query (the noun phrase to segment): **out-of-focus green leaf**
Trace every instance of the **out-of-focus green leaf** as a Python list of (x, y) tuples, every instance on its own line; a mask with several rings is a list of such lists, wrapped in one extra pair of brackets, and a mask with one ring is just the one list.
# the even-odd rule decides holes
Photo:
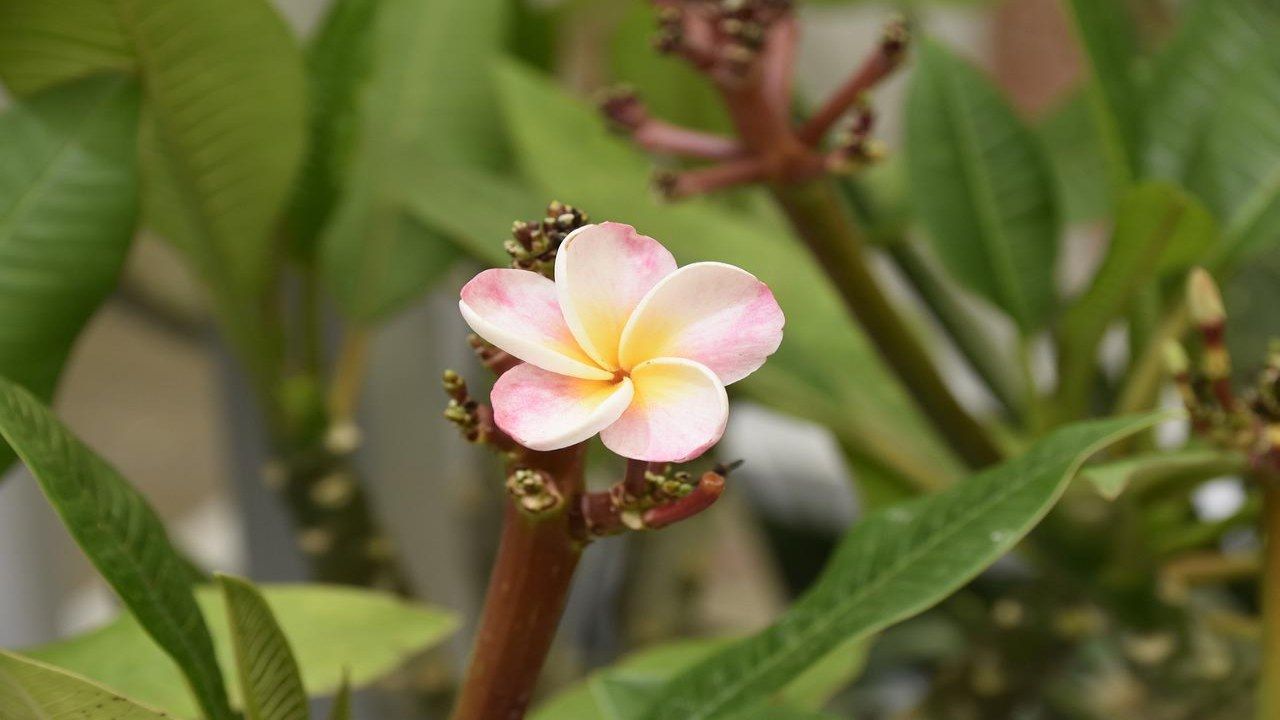
[(305, 84), (301, 52), (287, 27), (266, 0), (223, 0), (215, 4), (196, 0), (114, 0), (117, 12), (134, 43), (145, 92), (144, 175), (144, 210), (153, 226), (182, 249), (223, 302), (251, 307), (263, 297), (282, 248), (275, 240), (280, 211), (298, 171), (305, 135)]
[[(552, 698), (531, 715), (531, 720), (637, 720), (655, 700), (666, 682), (679, 673), (737, 641), (726, 638), (675, 641), (639, 651), (604, 669), (596, 672)], [(808, 717), (800, 713), (818, 709), (860, 672), (866, 657), (867, 641), (858, 641), (839, 647), (774, 696), (763, 710), (781, 713), (778, 717)]]
[(56, 668), (42, 664), (12, 653), (0, 651), (0, 718), (7, 720), (162, 720), (168, 716), (163, 713), (146, 708), (104, 687)]
[(372, 70), (373, 60), (373, 29), (381, 0), (336, 0), (332, 5), (306, 51), (306, 63), (309, 92), (308, 112), (310, 134), (302, 169), (295, 186), (290, 215), (290, 237), (293, 253), (309, 261), (314, 256), (318, 239), (339, 199), (359, 128), (359, 93)]
[(1280, 115), (1280, 51), (1273, 47), (1267, 52), (1259, 55), (1240, 73), (1210, 122), (1190, 184), (1204, 199), (1222, 223), (1223, 241), (1214, 259), (1215, 266), (1229, 266), (1264, 248), (1275, 247), (1280, 234), (1280, 124), (1275, 121)]
[(1229, 282), (1223, 283), (1222, 290), (1230, 318), (1230, 328), (1226, 338), (1231, 355), (1237, 361), (1232, 364), (1236, 382), (1248, 384), (1255, 381), (1257, 369), (1270, 350), (1271, 341), (1280, 336), (1280, 332), (1276, 320), (1276, 308), (1280, 306), (1280, 245), (1272, 245), (1250, 256), (1249, 261), (1241, 264), (1232, 272)]
[(1110, 215), (1115, 200), (1110, 187), (1098, 179), (1107, 176), (1107, 162), (1102, 137), (1086, 92), (1074, 92), (1036, 125), (1037, 134), (1049, 157), (1057, 181), (1059, 204), (1063, 211), (1065, 221), (1072, 223), (1093, 221)]
[(1120, 201), (1115, 226), (1107, 253), (1086, 291), (1073, 302), (1063, 317), (1060, 336), (1060, 377), (1059, 400), (1064, 406), (1064, 417), (1072, 417), (1082, 412), (1094, 379), (1098, 346), (1111, 323), (1126, 312), (1137, 295), (1153, 286), (1161, 273), (1184, 271), (1209, 253), (1217, 242), (1217, 231), (1212, 216), (1200, 202), (1176, 186), (1159, 180), (1133, 186)]
[[(121, 78), (94, 78), (39, 93), (0, 116), (0, 261), (0, 374), (22, 385), (46, 401), (51, 395), (74, 341), (89, 317), (114, 287), (132, 237), (136, 217), (138, 185), (136, 155), (138, 96), (136, 85)], [(0, 442), (0, 470), (14, 457)]]
[(1053, 275), (1060, 226), (1049, 165), (1030, 130), (1018, 118), (996, 88), (979, 71), (938, 44), (928, 41), (921, 50), (907, 108), (907, 155), (913, 202), (942, 260), (958, 280), (1008, 313), (1026, 335), (1043, 327), (1055, 303)]
[(503, 64), (498, 75), (503, 108), (524, 174), (547, 196), (582, 207), (598, 220), (610, 219), (629, 223), (666, 244), (682, 262), (711, 259), (736, 264), (758, 275), (772, 288), (789, 320), (781, 349), (764, 367), (741, 384), (744, 391), (777, 408), (830, 426), (834, 431), (903, 473), (940, 484), (958, 473), (958, 463), (939, 442), (848, 315), (830, 283), (802, 246), (787, 236), (742, 220), (700, 199), (664, 205), (649, 190), (650, 160), (605, 129), (604, 124), (589, 107), (571, 98), (546, 79), (515, 64)]
[(1207, 123), (1221, 103), (1235, 76), (1274, 43), (1280, 28), (1280, 7), (1268, 0), (1196, 0), (1186, 12), (1176, 37), (1157, 59), (1144, 100), (1146, 133), (1144, 153), (1144, 167), (1149, 174), (1180, 181), (1185, 180), (1197, 146), (1202, 139)]
[(696, 71), (680, 58), (654, 51), (652, 41), (655, 31), (655, 9), (647, 3), (629, 3), (624, 18), (615, 29), (609, 51), (614, 80), (635, 87), (655, 117), (685, 126), (711, 131), (730, 132), (731, 125), (717, 92), (704, 75)]
[(1094, 421), (1057, 430), (1035, 444), (1025, 455), (978, 474), (944, 492), (872, 514), (854, 526), (842, 542), (821, 579), (774, 625), (747, 639), (731, 645), (684, 672), (661, 690), (657, 704), (644, 716), (647, 720), (706, 720), (743, 707), (780, 689), (840, 644), (889, 626), (936, 604), (1010, 550), (1048, 512), (1082, 464), (1094, 453), (1121, 438), (1155, 423), (1156, 415)]
[(1214, 450), (1193, 448), (1176, 451), (1164, 451), (1140, 455), (1088, 467), (1081, 472), (1081, 477), (1091, 483), (1106, 500), (1114, 500), (1131, 487), (1135, 486), (1144, 489), (1171, 479), (1185, 478), (1204, 479), (1241, 472), (1246, 464), (1243, 458), (1237, 455)]
[(106, 72), (131, 73), (135, 67), (133, 48), (124, 32), (112, 3), (107, 0), (4, 0), (0, 5), (0, 77), (10, 92), (21, 97), (64, 82)]
[(265, 599), (253, 585), (241, 579), (220, 575), (217, 580), (227, 611), (228, 623), (239, 681), (240, 694), (246, 720), (306, 720), (309, 716), (308, 700), (301, 678), (299, 668), (288, 642)]
[(373, 70), (359, 109), (359, 133), (342, 198), (322, 241), (322, 262), (325, 279), (344, 312), (359, 322), (373, 322), (401, 308), (448, 268), (455, 257), (450, 246), (411, 218), (405, 210), (405, 197), (416, 190), (408, 184), (417, 163), (496, 167), (503, 157), (502, 135), (487, 66), (504, 40), (509, 6), (508, 0), (382, 0), (375, 25)]
[[(315, 585), (267, 585), (260, 588), (298, 660), (304, 685), (313, 696), (333, 693), (341, 686), (345, 674), (356, 687), (367, 685), (399, 666), (408, 658), (448, 637), (457, 627), (457, 619), (448, 612), (381, 593), (347, 587)], [(132, 617), (122, 615), (106, 626), (68, 639), (23, 651), (29, 656), (89, 677), (181, 717), (193, 717), (197, 712), (172, 665), (146, 636)], [(200, 587), (196, 594), (199, 607), (214, 637), (215, 644), (231, 686), (233, 655), (224, 600), (214, 587)]]
[[(169, 678), (174, 690), (186, 696), (186, 688), (193, 692), (205, 716), (211, 720), (231, 720), (233, 716), (210, 636), (193, 595), (193, 579), (184, 560), (172, 546), (162, 523), (146, 501), (121, 475), (72, 435), (43, 404), (21, 387), (0, 378), (0, 433), (30, 470), (72, 536), (153, 641), (163, 649), (154, 651), (169, 668), (168, 657), (182, 670)], [(116, 665), (129, 665), (134, 658), (110, 649), (109, 660)], [(132, 696), (128, 687), (111, 685)]]
[(1141, 100), (1132, 74), (1136, 51), (1136, 31), (1126, 3), (1113, 0), (1070, 0), (1067, 4), (1071, 12), (1076, 33), (1083, 47), (1090, 69), (1088, 94), (1097, 124), (1102, 134), (1112, 190), (1120, 193), (1137, 175), (1141, 119)]
[(350, 682), (344, 677), (334, 698), (333, 703), (329, 717), (329, 720), (351, 720), (353, 712)]

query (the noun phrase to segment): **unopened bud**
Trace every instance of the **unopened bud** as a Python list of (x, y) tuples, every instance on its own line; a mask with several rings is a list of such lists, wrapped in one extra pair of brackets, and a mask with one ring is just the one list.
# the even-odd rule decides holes
[(1189, 370), (1189, 360), (1186, 351), (1180, 343), (1170, 340), (1165, 343), (1163, 349), (1163, 354), (1165, 366), (1169, 373), (1175, 377), (1185, 375)]
[(1196, 325), (1202, 327), (1217, 326), (1226, 321), (1226, 311), (1217, 285), (1210, 273), (1205, 269), (1198, 267), (1192, 270), (1188, 277), (1187, 286), (1187, 300), (1190, 316)]

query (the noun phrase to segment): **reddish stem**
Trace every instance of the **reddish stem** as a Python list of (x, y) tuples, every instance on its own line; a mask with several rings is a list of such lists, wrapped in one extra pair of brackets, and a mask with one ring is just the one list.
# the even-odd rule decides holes
[(660, 191), (667, 199), (678, 199), (763, 180), (767, 177), (769, 168), (757, 158), (745, 158), (720, 164), (679, 173), (667, 173), (659, 175), (657, 183)]
[(854, 73), (800, 129), (798, 135), (802, 142), (815, 146), (837, 121), (854, 105), (858, 102), (862, 95), (885, 79), (900, 65), (904, 55), (904, 38), (891, 28), (877, 48)]
[(703, 474), (698, 484), (690, 494), (671, 503), (651, 508), (643, 514), (643, 522), (646, 528), (658, 529), (691, 517), (707, 509), (721, 496), (725, 486), (725, 477), (715, 472), (708, 472)]
[(452, 720), (517, 720), (525, 714), (559, 622), (583, 544), (574, 537), (578, 503), (583, 490), (584, 445), (580, 445), (549, 453), (524, 452), (518, 467), (542, 470), (551, 476), (567, 502), (559, 513), (536, 519), (525, 516), (509, 502), (505, 512), (503, 533), (479, 624), (472, 658)]
[(658, 119), (649, 118), (632, 131), (632, 137), (638, 145), (654, 153), (678, 155), (688, 157), (713, 160), (725, 160), (739, 157), (744, 153), (741, 145), (734, 139), (684, 128)]

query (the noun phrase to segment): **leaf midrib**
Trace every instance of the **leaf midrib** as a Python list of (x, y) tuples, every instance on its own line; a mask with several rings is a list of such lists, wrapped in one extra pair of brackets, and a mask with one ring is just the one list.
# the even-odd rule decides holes
[[(76, 126), (74, 133), (70, 134), (56, 149), (45, 166), (39, 171), (35, 179), (0, 218), (0, 244), (8, 243), (16, 235), (22, 219), (40, 195), (54, 183), (56, 177), (61, 175), (61, 167), (71, 153), (91, 132), (91, 127), (101, 111), (111, 100), (117, 89), (102, 92), (102, 97), (93, 105)], [(21, 112), (30, 113), (29, 109), (24, 108)]]
[(1030, 304), (1017, 279), (1017, 269), (1009, 250), (1009, 239), (1002, 226), (1002, 217), (991, 187), (991, 179), (983, 164), (983, 159), (978, 149), (979, 132), (973, 119), (973, 110), (964, 93), (958, 88), (954, 70), (950, 62), (938, 63), (944, 92), (958, 119), (951, 125), (964, 140), (958, 143), (961, 163), (979, 220), (981, 241), (986, 251), (985, 256), (991, 258), (993, 274), (998, 282), (1000, 292), (1017, 310), (1020, 320), (1017, 324), (1021, 333), (1033, 322)]

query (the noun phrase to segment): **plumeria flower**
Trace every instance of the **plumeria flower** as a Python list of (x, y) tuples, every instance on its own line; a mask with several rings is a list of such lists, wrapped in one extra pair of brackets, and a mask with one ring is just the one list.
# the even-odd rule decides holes
[(555, 282), (535, 272), (513, 269), (489, 269), (476, 276), (461, 291), (460, 310), (471, 328), (484, 339), (524, 362), (500, 376), (491, 395), (496, 425), (522, 445), (539, 452), (580, 444), (598, 433), (607, 447), (623, 457), (650, 462), (682, 462), (698, 456), (721, 439), (729, 416), (725, 386), (754, 373), (780, 345), (785, 318), (768, 287), (748, 272), (724, 263), (704, 262), (678, 268), (674, 258), (660, 243), (625, 224), (605, 223), (581, 227), (565, 238), (555, 259)]

